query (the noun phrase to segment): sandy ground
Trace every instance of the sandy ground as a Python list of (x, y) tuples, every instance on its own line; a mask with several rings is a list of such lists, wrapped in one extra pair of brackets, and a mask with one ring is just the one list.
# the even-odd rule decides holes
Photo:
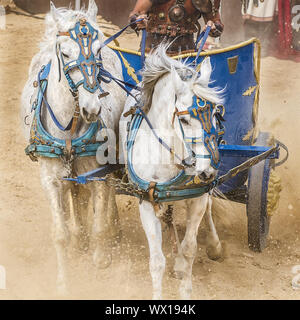
[[(299, 146), (298, 133), (300, 114), (300, 95), (299, 91), (300, 79), (300, 64), (265, 57), (262, 62), (262, 90), (260, 108), (260, 129), (273, 132), (277, 137), (288, 145), (291, 153), (290, 160), (278, 172), (281, 176), (283, 184), (280, 207), (272, 220), (268, 248), (262, 253), (255, 253), (249, 250), (247, 244), (246, 213), (245, 206), (232, 203), (221, 203), (224, 208), (224, 214), (230, 213), (230, 225), (219, 227), (220, 238), (227, 243), (227, 257), (222, 263), (211, 261), (206, 257), (202, 229), (199, 234), (199, 251), (194, 265), (193, 276), (194, 290), (192, 298), (197, 299), (300, 299), (300, 291), (293, 290), (291, 283), (293, 276), (292, 267), (300, 264), (300, 200), (299, 189), (300, 173), (298, 169)], [(21, 92), (26, 80), (28, 67), (43, 32), (43, 21), (9, 14), (7, 18), (7, 29), (0, 31), (0, 175), (0, 264), (6, 268), (7, 276), (7, 290), (0, 290), (0, 299), (52, 299), (57, 298), (55, 287), (56, 271), (56, 256), (50, 236), (51, 220), (50, 209), (40, 185), (38, 165), (30, 161), (24, 154), (25, 142), (22, 135), (19, 113), (19, 108)], [(151, 299), (151, 281), (148, 269), (148, 249), (145, 236), (140, 223), (136, 203), (132, 198), (118, 196), (118, 202), (123, 232), (121, 244), (114, 249), (112, 266), (105, 271), (96, 270), (92, 263), (91, 253), (82, 256), (70, 251), (70, 299)], [(164, 278), (164, 299), (178, 299), (177, 291), (178, 281), (169, 276), (173, 260), (168, 257), (166, 274)], [(137, 41), (133, 33), (125, 36), (121, 42), (122, 47), (137, 48)], [(165, 233), (164, 250), (167, 256), (170, 252), (170, 247)], [(184, 225), (180, 224), (179, 229), (181, 237), (184, 231)]]

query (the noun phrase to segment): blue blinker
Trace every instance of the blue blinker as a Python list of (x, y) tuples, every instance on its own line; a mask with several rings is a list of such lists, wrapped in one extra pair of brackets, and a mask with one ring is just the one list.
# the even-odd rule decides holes
[[(81, 84), (88, 92), (94, 93), (98, 89), (103, 92), (98, 79), (98, 66), (102, 66), (101, 58), (96, 58), (92, 50), (92, 46), (95, 41), (99, 39), (98, 35), (98, 31), (93, 28), (90, 24), (83, 19), (82, 19), (76, 23), (75, 27), (69, 31), (70, 38), (75, 41), (78, 45), (80, 49), (80, 53), (78, 59), (67, 63), (65, 63), (62, 55), (61, 53), (61, 58), (63, 62), (64, 68), (64, 72), (69, 83), (69, 84), (73, 91), (76, 91)], [(81, 72), (84, 79), (75, 84), (68, 73), (74, 68), (78, 68)]]
[[(187, 109), (191, 117), (200, 121), (203, 129), (204, 135), (204, 141), (201, 141), (204, 143), (205, 147), (209, 153), (211, 158), (211, 164), (213, 168), (218, 169), (220, 165), (220, 160), (218, 147), (218, 143), (220, 139), (224, 133), (224, 128), (223, 126), (219, 128), (220, 124), (217, 122), (218, 129), (213, 124), (213, 118), (215, 105), (209, 101), (205, 99), (195, 96), (193, 98), (193, 102), (192, 106)], [(199, 141), (194, 142), (193, 139), (193, 145)]]

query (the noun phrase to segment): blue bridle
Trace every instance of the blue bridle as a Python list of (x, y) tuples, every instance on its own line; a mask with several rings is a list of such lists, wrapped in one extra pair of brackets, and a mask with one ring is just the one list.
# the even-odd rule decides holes
[[(176, 112), (176, 113), (183, 138), (185, 146), (189, 154), (189, 158), (184, 160), (184, 164), (190, 166), (195, 165), (197, 158), (210, 159), (210, 163), (213, 168), (217, 170), (220, 165), (220, 160), (218, 148), (222, 140), (225, 133), (225, 128), (222, 122), (224, 121), (223, 116), (225, 111), (223, 105), (216, 105), (205, 99), (195, 96), (193, 98), (193, 104), (185, 112)], [(180, 117), (185, 115), (189, 115), (193, 118), (201, 122), (201, 125), (203, 129), (203, 137), (190, 137), (186, 136)], [(204, 144), (205, 147), (209, 154), (208, 155), (200, 154), (196, 154), (191, 147), (198, 144)], [(216, 119), (216, 126), (214, 126), (213, 121), (214, 116)]]
[[(66, 33), (62, 32), (58, 33), (58, 36), (68, 36), (74, 41), (78, 44), (80, 51), (79, 55), (77, 59), (70, 62), (66, 63), (62, 52), (60, 47), (58, 47), (59, 53), (60, 58), (63, 64), (63, 71), (68, 81), (70, 87), (73, 92), (76, 92), (81, 84), (88, 92), (95, 93), (99, 89), (101, 93), (105, 93), (101, 87), (100, 82), (99, 71), (102, 67), (102, 63), (101, 56), (99, 58), (95, 56), (92, 50), (93, 43), (99, 39), (98, 31), (93, 28), (85, 19), (81, 19), (80, 21), (76, 23), (75, 27)], [(79, 69), (83, 77), (83, 79), (76, 83), (73, 80), (70, 74), (70, 72), (75, 69)]]
[[(51, 61), (47, 66), (43, 67), (38, 76), (39, 82), (39, 92), (36, 100), (32, 107), (34, 114), (30, 136), (30, 145), (25, 149), (25, 153), (34, 161), (37, 161), (39, 157), (54, 158), (69, 158), (66, 142), (65, 140), (55, 138), (47, 132), (43, 125), (41, 117), (43, 101), (48, 108), (48, 109), (53, 120), (56, 119), (52, 110), (45, 99), (45, 94), (48, 83), (48, 78), (51, 67)], [(99, 148), (103, 143), (96, 140), (98, 132), (106, 127), (102, 120), (100, 119), (96, 122), (91, 124), (86, 132), (82, 136), (72, 140), (71, 142), (72, 150), (72, 156), (82, 157), (95, 156)], [(70, 130), (71, 122), (64, 131)]]
[[(60, 61), (62, 61), (63, 67), (63, 71), (69, 84), (72, 94), (75, 100), (75, 111), (73, 117), (67, 127), (63, 127), (57, 119), (45, 96), (48, 82), (48, 77), (51, 67), (51, 61), (38, 73), (38, 86), (39, 88), (37, 100), (33, 107), (34, 112), (33, 125), (32, 123), (30, 144), (26, 149), (26, 153), (34, 160), (41, 156), (51, 158), (65, 157), (71, 159), (76, 156), (84, 157), (87, 156), (95, 156), (98, 149), (102, 144), (96, 141), (96, 136), (99, 131), (106, 127), (100, 117), (96, 123), (92, 123), (86, 133), (82, 136), (73, 140), (69, 139), (63, 140), (57, 139), (49, 134), (45, 129), (41, 120), (41, 112), (43, 103), (47, 108), (53, 121), (61, 131), (70, 131), (71, 139), (76, 129), (77, 122), (80, 112), (78, 98), (78, 88), (82, 85), (88, 92), (95, 93), (98, 88), (102, 94), (106, 94), (100, 86), (101, 70), (103, 70), (101, 59), (96, 57), (92, 51), (92, 45), (98, 38), (98, 33), (85, 19), (81, 19), (69, 32), (59, 32), (58, 36), (68, 36), (77, 43), (80, 49), (80, 54), (76, 60), (66, 63), (61, 50), (58, 46), (59, 51), (57, 55), (59, 63), (59, 72), (60, 70)], [(76, 68), (79, 69), (83, 76), (82, 80), (75, 84), (69, 72)], [(111, 78), (104, 82), (110, 82)]]
[[(131, 85), (121, 80), (116, 78), (103, 68), (101, 56), (96, 57), (92, 50), (93, 43), (99, 39), (98, 31), (93, 28), (85, 19), (81, 19), (74, 27), (67, 32), (59, 32), (56, 37), (67, 36), (78, 44), (80, 51), (79, 55), (77, 59), (66, 63), (63, 54), (59, 45), (57, 45), (56, 50), (59, 66), (59, 82), (61, 79), (61, 61), (64, 74), (67, 80), (76, 105), (74, 116), (66, 127), (62, 126), (55, 115), (45, 96), (48, 82), (48, 78), (52, 64), (51, 61), (39, 71), (37, 82), (39, 89), (37, 98), (32, 108), (34, 115), (31, 131), (31, 136), (30, 145), (25, 149), (26, 154), (30, 156), (32, 160), (36, 161), (38, 157), (43, 157), (54, 158), (76, 156), (84, 157), (87, 156), (95, 156), (98, 148), (104, 143), (96, 142), (96, 136), (98, 131), (106, 127), (100, 117), (97, 123), (92, 123), (87, 131), (83, 136), (70, 141), (70, 143), (64, 140), (57, 139), (49, 134), (45, 129), (41, 120), (41, 110), (44, 103), (55, 125), (62, 131), (70, 131), (72, 135), (76, 122), (75, 118), (79, 117), (78, 88), (82, 85), (88, 92), (95, 93), (99, 88), (102, 98), (108, 94), (101, 88), (101, 82), (109, 83), (114, 80), (128, 95), (132, 95), (126, 87)], [(75, 84), (70, 74), (73, 69), (78, 69), (84, 78)], [(128, 28), (131, 24), (124, 28), (117, 34), (109, 38), (100, 46), (100, 50)], [(145, 31), (143, 37), (145, 43)], [(140, 89), (135, 86), (131, 86), (136, 89)], [(144, 54), (141, 58), (144, 59)]]
[[(220, 161), (218, 151), (218, 146), (221, 141), (225, 131), (222, 121), (224, 121), (223, 116), (224, 107), (216, 105), (204, 99), (194, 96), (192, 105), (187, 111), (181, 112), (175, 111), (174, 116), (177, 115), (180, 125), (185, 145), (192, 159), (198, 157), (211, 159), (211, 165), (215, 168), (219, 167)], [(218, 180), (216, 179), (212, 182), (206, 183), (200, 183), (198, 187), (192, 188), (186, 188), (186, 186), (196, 179), (192, 176), (185, 174), (185, 168), (193, 166), (196, 161), (189, 162), (187, 158), (181, 161), (180, 166), (182, 169), (177, 176), (166, 182), (155, 184), (154, 196), (160, 202), (169, 201), (173, 201), (195, 197), (195, 195), (200, 196), (215, 187)], [(180, 158), (156, 133), (149, 119), (142, 109), (137, 106), (133, 117), (130, 123), (127, 140), (128, 168), (128, 173), (130, 181), (144, 191), (148, 192), (151, 186), (151, 182), (144, 180), (138, 176), (133, 167), (133, 149), (139, 128), (144, 119), (160, 144), (178, 159)], [(194, 137), (190, 138), (185, 136), (184, 130), (180, 121), (180, 116), (188, 114), (201, 122), (204, 132), (204, 139)], [(196, 143), (204, 143), (210, 155), (196, 155), (192, 150), (190, 145)], [(216, 116), (216, 128), (213, 124), (213, 117)]]

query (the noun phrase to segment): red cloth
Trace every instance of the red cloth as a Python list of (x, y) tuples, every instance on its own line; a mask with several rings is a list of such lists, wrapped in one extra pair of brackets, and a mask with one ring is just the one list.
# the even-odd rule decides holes
[(291, 22), (291, 4), (290, 0), (278, 0), (278, 49), (274, 53), (275, 56), (282, 59), (292, 59), (300, 63), (300, 51), (293, 50), (293, 36)]

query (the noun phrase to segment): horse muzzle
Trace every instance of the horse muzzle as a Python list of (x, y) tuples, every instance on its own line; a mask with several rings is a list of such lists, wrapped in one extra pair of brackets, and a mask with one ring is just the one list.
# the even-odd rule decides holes
[(86, 123), (93, 123), (98, 121), (99, 116), (101, 112), (101, 107), (100, 107), (98, 112), (93, 112), (91, 113), (86, 110), (86, 108), (82, 108), (82, 116)]

